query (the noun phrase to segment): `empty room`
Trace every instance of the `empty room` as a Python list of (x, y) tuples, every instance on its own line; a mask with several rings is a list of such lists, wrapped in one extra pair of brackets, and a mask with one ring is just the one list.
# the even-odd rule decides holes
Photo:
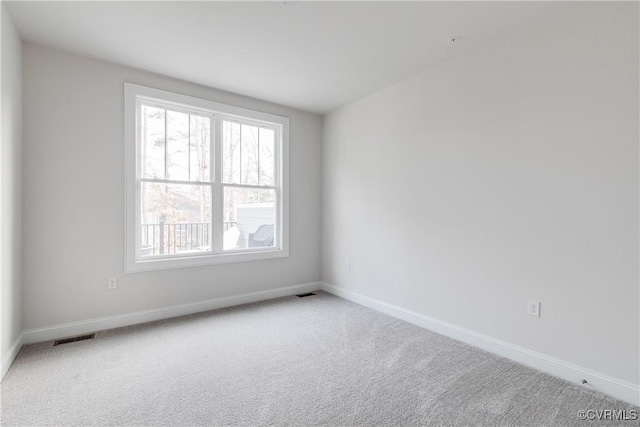
[(0, 290), (0, 424), (8, 426), (227, 426), (477, 426), (640, 425), (640, 57), (639, 2), (334, 1), (1, 1)]

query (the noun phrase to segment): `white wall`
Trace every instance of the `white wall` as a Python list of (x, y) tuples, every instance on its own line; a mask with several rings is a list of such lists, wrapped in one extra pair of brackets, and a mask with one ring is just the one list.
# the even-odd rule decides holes
[[(24, 330), (53, 325), (201, 301), (315, 281), (319, 280), (321, 118), (315, 115), (138, 70), (92, 60), (30, 44), (24, 44), (24, 288)], [(123, 85), (125, 81), (289, 117), (290, 125), (290, 257), (282, 259), (130, 274), (123, 274), (124, 216)], [(107, 291), (107, 277), (118, 276), (118, 290)]]
[[(324, 121), (323, 166), (323, 228), (322, 281), (638, 385), (639, 336), (638, 245), (639, 190), (638, 181), (639, 96), (638, 83), (638, 3), (579, 3), (566, 14), (531, 26), (507, 38), (458, 57), (329, 114)], [(525, 315), (526, 299), (541, 300), (541, 318)], [(353, 264), (350, 272), (344, 266), (349, 259)]]
[(22, 329), (21, 312), (21, 281), (22, 187), (22, 42), (3, 3), (1, 9), (1, 108), (0, 179), (0, 283), (0, 358), (2, 365), (1, 377), (11, 360), (12, 351), (20, 350), (14, 347), (18, 340)]

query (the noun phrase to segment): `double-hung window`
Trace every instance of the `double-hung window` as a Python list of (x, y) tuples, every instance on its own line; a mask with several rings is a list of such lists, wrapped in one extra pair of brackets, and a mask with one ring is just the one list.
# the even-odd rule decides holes
[(126, 83), (125, 88), (126, 224), (126, 268), (128, 272), (264, 259), (288, 256), (288, 211), (287, 174), (288, 118), (221, 104), (206, 100)]

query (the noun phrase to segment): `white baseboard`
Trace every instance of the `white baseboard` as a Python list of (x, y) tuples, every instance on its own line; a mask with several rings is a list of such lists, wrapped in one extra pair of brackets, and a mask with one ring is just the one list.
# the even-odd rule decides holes
[(433, 331), (440, 334), (474, 346), (568, 381), (580, 385), (583, 378), (588, 382), (584, 386), (640, 407), (640, 386), (611, 377), (531, 350), (515, 345), (445, 322), (396, 306), (371, 298), (358, 293), (322, 282), (320, 289), (340, 297)]
[(0, 382), (3, 379), (19, 352), (23, 344), (24, 337), (22, 333), (16, 340), (10, 349), (6, 353), (2, 354), (0, 378)]
[(320, 282), (313, 282), (298, 285), (222, 298), (218, 298), (199, 302), (141, 311), (125, 314), (91, 319), (23, 331), (23, 343), (28, 344), (53, 340), (76, 335), (138, 324), (217, 309), (222, 308), (314, 291), (320, 288)]

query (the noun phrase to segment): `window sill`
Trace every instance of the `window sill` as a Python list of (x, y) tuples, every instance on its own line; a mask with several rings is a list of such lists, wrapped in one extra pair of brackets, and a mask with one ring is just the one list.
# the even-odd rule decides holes
[(289, 256), (288, 250), (280, 249), (274, 249), (272, 250), (263, 250), (251, 252), (238, 252), (180, 257), (180, 258), (140, 260), (126, 263), (125, 273), (132, 273), (152, 271), (193, 267), (243, 262), (266, 260), (280, 258), (285, 258)]

